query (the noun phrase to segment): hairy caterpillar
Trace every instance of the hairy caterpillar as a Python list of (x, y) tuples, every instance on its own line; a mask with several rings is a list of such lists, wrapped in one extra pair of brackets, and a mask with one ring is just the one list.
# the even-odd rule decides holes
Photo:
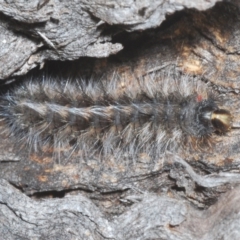
[(219, 107), (220, 102), (210, 94), (205, 84), (180, 74), (164, 75), (153, 73), (141, 79), (135, 79), (130, 82), (115, 76), (110, 80), (85, 80), (81, 79), (73, 80), (57, 80), (45, 78), (25, 81), (20, 86), (10, 90), (0, 98), (0, 115), (2, 131), (15, 140), (18, 147), (28, 149), (29, 152), (42, 152), (47, 147), (53, 147), (55, 152), (67, 151), (71, 153), (78, 153), (82, 159), (93, 158), (104, 159), (109, 157), (135, 159), (143, 153), (151, 159), (159, 158), (165, 151), (178, 151), (183, 149), (187, 146), (194, 147), (201, 147), (209, 143), (210, 136), (215, 132), (224, 133), (231, 127), (231, 114), (226, 110)]

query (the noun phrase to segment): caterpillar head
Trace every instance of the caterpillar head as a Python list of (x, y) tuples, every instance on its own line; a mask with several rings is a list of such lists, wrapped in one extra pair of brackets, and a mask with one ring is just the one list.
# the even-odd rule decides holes
[(195, 101), (193, 96), (187, 103), (188, 111), (186, 111), (186, 117), (184, 122), (188, 122), (188, 125), (185, 124), (186, 131), (192, 135), (198, 137), (210, 136), (214, 132), (224, 134), (232, 128), (232, 117), (231, 113), (227, 110), (219, 108), (214, 100), (210, 98), (200, 101)]
[(211, 111), (204, 114), (204, 118), (211, 122), (212, 125), (215, 130), (220, 133), (225, 133), (231, 129), (233, 121), (232, 122), (232, 117), (231, 113), (227, 110), (223, 109), (218, 109)]

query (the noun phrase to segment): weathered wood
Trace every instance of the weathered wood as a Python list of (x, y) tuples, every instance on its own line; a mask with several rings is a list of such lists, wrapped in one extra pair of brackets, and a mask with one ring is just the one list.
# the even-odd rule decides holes
[(194, 8), (202, 10), (212, 7), (218, 1), (201, 1), (197, 3), (192, 3), (191, 1), (173, 2), (175, 1), (168, 2), (160, 0), (156, 1), (116, 1), (112, 2), (104, 1), (69, 1), (67, 2), (55, 0), (36, 0), (31, 2), (13, 1), (0, 1), (1, 23), (0, 39), (1, 41), (1, 53), (0, 62), (1, 64), (0, 79), (4, 79), (13, 76), (23, 75), (36, 66), (43, 65), (46, 60), (74, 60), (84, 56), (95, 57), (106, 57), (121, 50), (124, 47), (119, 43), (112, 43), (111, 40), (113, 32), (105, 33), (109, 25), (121, 25), (121, 29), (134, 30), (142, 30), (158, 26), (162, 23), (166, 15), (185, 8)]
[[(68, 159), (64, 158), (57, 159), (52, 157), (52, 152), (48, 151), (42, 156), (19, 151), (12, 143), (12, 139), (1, 133), (1, 138), (5, 140), (0, 145), (0, 203), (1, 214), (0, 235), (6, 236), (5, 239), (164, 239), (239, 239), (240, 235), (238, 228), (239, 188), (231, 189), (239, 184), (239, 129), (233, 129), (226, 135), (216, 135), (212, 136), (215, 143), (211, 149), (200, 151), (187, 151), (176, 154), (167, 152), (162, 159), (151, 162), (144, 158), (132, 163), (111, 159), (101, 162), (94, 160), (80, 162), (77, 154)], [(142, 77), (147, 77), (153, 74), (164, 74), (169, 77), (173, 71), (194, 80), (206, 82), (211, 90), (222, 96), (228, 108), (234, 116), (234, 124), (238, 125), (240, 121), (239, 78), (239, 21), (240, 11), (236, 3), (218, 3), (211, 9), (205, 10), (214, 5), (215, 1), (203, 1), (195, 3), (191, 1), (174, 2), (158, 1), (109, 2), (105, 1), (58, 2), (59, 1), (34, 1), (30, 3), (10, 2), (0, 2), (1, 20), (0, 45), (0, 78), (5, 79), (24, 74), (37, 65), (42, 65), (47, 60), (74, 60), (82, 56), (105, 57), (124, 49), (115, 56), (103, 59), (83, 59), (70, 63), (47, 63), (43, 72), (30, 74), (35, 77), (48, 73), (53, 77), (63, 77), (86, 76), (124, 79), (130, 84)], [(135, 31), (159, 26), (170, 12), (193, 7), (199, 10), (188, 9), (167, 17), (167, 21), (159, 28), (140, 33)], [(134, 32), (124, 34), (124, 30)]]
[(92, 201), (80, 194), (73, 196), (67, 196), (61, 199), (49, 199), (42, 201), (36, 201), (31, 199), (20, 192), (4, 180), (0, 180), (0, 206), (1, 218), (0, 231), (4, 239), (108, 239), (210, 239), (238, 239), (240, 236), (238, 229), (239, 217), (239, 205), (240, 189), (236, 188), (221, 197), (218, 203), (206, 210), (197, 210), (185, 201), (149, 193), (138, 193), (120, 200), (125, 202), (134, 203), (123, 214), (112, 219), (108, 219), (100, 212), (98, 207), (92, 203)]

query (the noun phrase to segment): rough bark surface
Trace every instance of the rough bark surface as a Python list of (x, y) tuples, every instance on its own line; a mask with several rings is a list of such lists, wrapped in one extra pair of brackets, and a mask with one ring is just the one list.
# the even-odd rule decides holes
[[(7, 239), (240, 239), (239, 220), (240, 172), (239, 174), (240, 154), (239, 128), (231, 130), (227, 135), (217, 135), (213, 137), (216, 143), (211, 150), (199, 152), (184, 152), (179, 155), (169, 153), (153, 163), (143, 159), (131, 165), (113, 159), (102, 162), (95, 161), (79, 162), (77, 156), (73, 156), (67, 161), (58, 161), (52, 158), (52, 153), (48, 152), (43, 156), (25, 153), (16, 149), (11, 140), (1, 133), (0, 156), (0, 235)], [(240, 11), (238, 2), (194, 1), (63, 1), (41, 0), (26, 3), (21, 1), (0, 1), (0, 43), (0, 77), (3, 83), (26, 73), (34, 67), (46, 65), (42, 73), (31, 72), (31, 76), (38, 76), (46, 72), (67, 77), (78, 75), (110, 78), (115, 77), (128, 79), (129, 83), (135, 79), (156, 72), (175, 70), (192, 78), (208, 83), (209, 89), (217, 91), (224, 99), (234, 118), (234, 126), (240, 126), (240, 103), (239, 99), (240, 79), (240, 56)], [(82, 58), (71, 63), (67, 62), (45, 63), (46, 60), (75, 60), (81, 57), (97, 57), (102, 59), (90, 58)], [(2, 91), (12, 86), (2, 85)], [(141, 33), (135, 30), (146, 30)], [(116, 55), (104, 58), (112, 54)]]
[(112, 43), (111, 40), (113, 32), (107, 33), (104, 31), (109, 24), (120, 26), (115, 28), (115, 32), (126, 30), (144, 30), (153, 27), (159, 26), (164, 20), (166, 15), (185, 8), (194, 8), (202, 10), (212, 7), (218, 1), (199, 1), (197, 4), (190, 1), (120, 1), (67, 1), (67, 2), (55, 0), (37, 0), (28, 2), (18, 1), (4, 1), (0, 1), (1, 23), (0, 39), (1, 41), (1, 52), (0, 61), (1, 65), (0, 80), (14, 76), (25, 74), (31, 69), (38, 65), (42, 65), (47, 60), (74, 60), (84, 56), (93, 57), (106, 57), (119, 51), (124, 47), (119, 43)]

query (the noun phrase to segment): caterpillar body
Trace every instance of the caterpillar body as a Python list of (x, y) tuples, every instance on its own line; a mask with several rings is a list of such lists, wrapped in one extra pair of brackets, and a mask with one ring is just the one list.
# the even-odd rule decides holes
[(142, 153), (152, 159), (159, 158), (166, 150), (175, 152), (182, 150), (187, 146), (198, 147), (208, 144), (212, 134), (216, 132), (225, 133), (231, 126), (231, 113), (219, 107), (219, 101), (210, 94), (205, 85), (180, 74), (167, 75), (152, 74), (141, 79), (136, 79), (130, 82), (125, 79), (120, 79), (115, 76), (110, 80), (86, 80), (80, 79), (59, 81), (49, 78), (25, 81), (21, 85), (10, 90), (0, 98), (0, 115), (2, 132), (14, 139), (19, 148), (27, 149), (30, 153), (43, 152), (46, 147), (53, 147), (55, 152), (65, 151), (78, 153), (82, 159), (96, 158), (103, 159), (112, 157), (117, 158), (137, 159)]

